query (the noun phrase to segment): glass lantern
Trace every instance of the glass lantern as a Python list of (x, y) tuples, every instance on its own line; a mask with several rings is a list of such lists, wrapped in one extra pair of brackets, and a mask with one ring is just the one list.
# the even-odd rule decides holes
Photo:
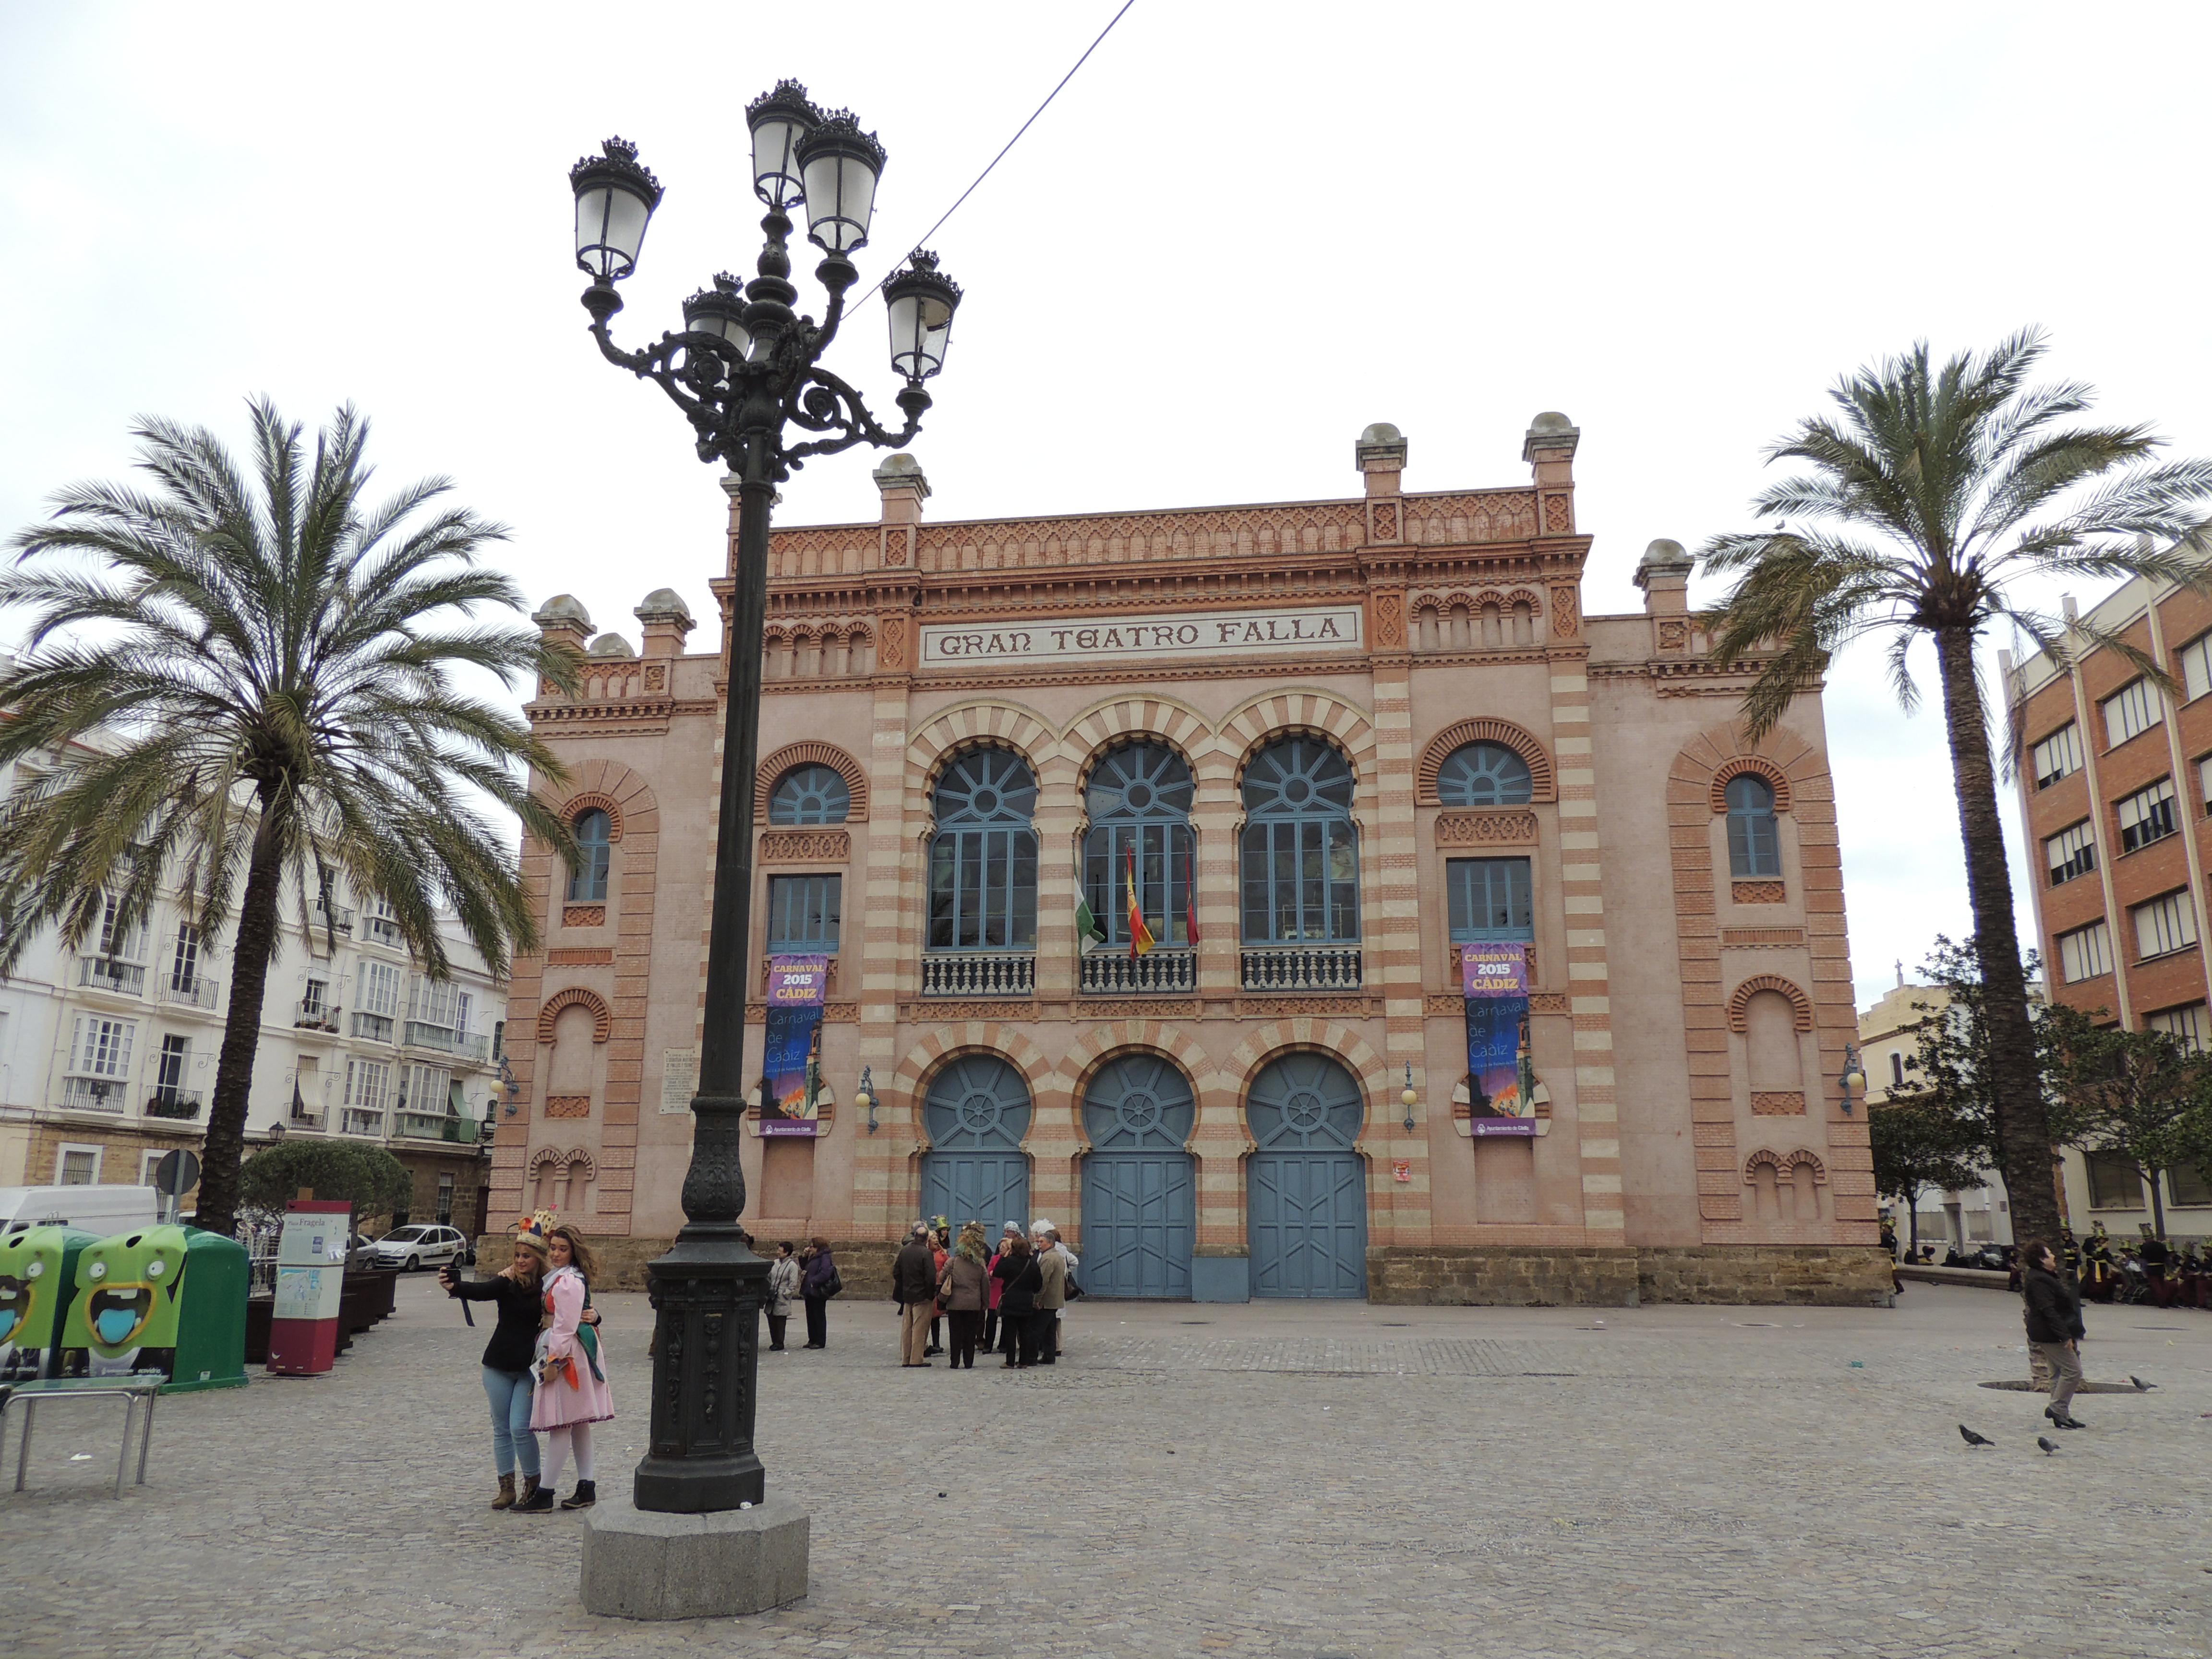
[(862, 133), (850, 112), (840, 112), (827, 118), (799, 140), (794, 151), (802, 176), (810, 240), (830, 253), (846, 254), (866, 244), (874, 192), (887, 153), (872, 135)]
[(576, 203), (575, 235), (577, 265), (598, 282), (611, 283), (626, 277), (634, 270), (647, 223), (663, 193), (655, 177), (637, 161), (637, 146), (617, 137), (603, 143), (601, 156), (583, 158), (572, 168), (570, 176)]
[(912, 382), (934, 376), (941, 370), (951, 322), (963, 294), (958, 286), (939, 270), (935, 253), (918, 249), (911, 257), (910, 265), (887, 281), (884, 291), (890, 323), (891, 362), (895, 372)]
[(799, 202), (805, 192), (796, 152), (800, 141), (822, 121), (822, 114), (808, 99), (805, 86), (795, 80), (784, 80), (747, 107), (747, 119), (751, 136), (754, 186), (760, 198), (775, 210), (783, 211)]

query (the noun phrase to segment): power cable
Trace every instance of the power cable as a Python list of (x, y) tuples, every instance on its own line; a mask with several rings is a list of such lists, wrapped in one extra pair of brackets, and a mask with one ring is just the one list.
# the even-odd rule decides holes
[(1037, 108), (962, 194), (896, 263), (871, 289), (848, 307), (848, 317), (854, 314), (880, 290), (893, 273), (925, 245), (982, 183), (1044, 112), (1136, 1), (1126, 1)]

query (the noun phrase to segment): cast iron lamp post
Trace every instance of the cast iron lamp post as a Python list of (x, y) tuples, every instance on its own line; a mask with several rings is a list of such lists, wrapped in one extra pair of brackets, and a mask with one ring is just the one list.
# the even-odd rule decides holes
[(1856, 1042), (1847, 1042), (1844, 1069), (1838, 1079), (1841, 1109), (1844, 1115), (1851, 1115), (1853, 1112), (1852, 1091), (1855, 1085), (1863, 1093), (1868, 1084)]
[[(657, 383), (690, 421), (700, 459), (725, 464), (738, 507), (738, 535), (728, 640), (728, 689), (694, 1146), (681, 1197), (687, 1220), (670, 1251), (647, 1268), (656, 1332), (649, 1449), (635, 1473), (635, 1501), (639, 1510), (686, 1513), (726, 1510), (763, 1499), (765, 1474), (754, 1449), (757, 1327), (768, 1265), (745, 1247), (738, 1221), (746, 1201), (739, 1158), (745, 1100), (741, 1079), (758, 722), (771, 507), (776, 486), (807, 459), (865, 444), (896, 448), (912, 440), (932, 399), (921, 383), (939, 371), (960, 291), (921, 251), (884, 286), (903, 428), (885, 431), (851, 386), (817, 362), (836, 336), (857, 270), (848, 255), (865, 245), (884, 149), (848, 113), (817, 110), (799, 83), (787, 80), (748, 107), (755, 191), (768, 208), (756, 277), (743, 288), (726, 273), (684, 303), (684, 328), (636, 352), (617, 348), (607, 326), (623, 302), (615, 285), (635, 270), (646, 228), (663, 191), (631, 144), (617, 137), (573, 168), (578, 264), (593, 279), (583, 296), (594, 337), (609, 362)], [(799, 206), (823, 257), (815, 272), (829, 299), (821, 323), (795, 312), (787, 241)], [(786, 428), (821, 435), (787, 444)]]

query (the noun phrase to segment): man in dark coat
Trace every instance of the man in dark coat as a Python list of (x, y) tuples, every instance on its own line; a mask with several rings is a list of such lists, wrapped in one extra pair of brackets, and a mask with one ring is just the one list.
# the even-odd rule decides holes
[(908, 1367), (927, 1367), (930, 1363), (925, 1356), (931, 1321), (934, 1316), (937, 1277), (927, 1223), (916, 1222), (893, 1263), (893, 1295), (902, 1309), (902, 1365)]
[(2028, 1264), (2023, 1279), (2024, 1316), (2032, 1353), (2051, 1369), (2050, 1398), (2045, 1413), (2058, 1428), (2073, 1429), (2085, 1426), (2071, 1417), (2070, 1402), (2083, 1379), (2077, 1344), (2087, 1335), (2081, 1313), (2078, 1287), (2059, 1274), (2054, 1253), (2047, 1244), (2032, 1243), (2023, 1254)]

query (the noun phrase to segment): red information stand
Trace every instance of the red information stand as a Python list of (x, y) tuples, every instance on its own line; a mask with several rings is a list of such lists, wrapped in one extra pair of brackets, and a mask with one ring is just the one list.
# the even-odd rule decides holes
[(352, 1205), (347, 1201), (301, 1200), (288, 1204), (280, 1237), (267, 1365), (271, 1374), (317, 1375), (332, 1369), (337, 1348), (343, 1278), (352, 1231)]

